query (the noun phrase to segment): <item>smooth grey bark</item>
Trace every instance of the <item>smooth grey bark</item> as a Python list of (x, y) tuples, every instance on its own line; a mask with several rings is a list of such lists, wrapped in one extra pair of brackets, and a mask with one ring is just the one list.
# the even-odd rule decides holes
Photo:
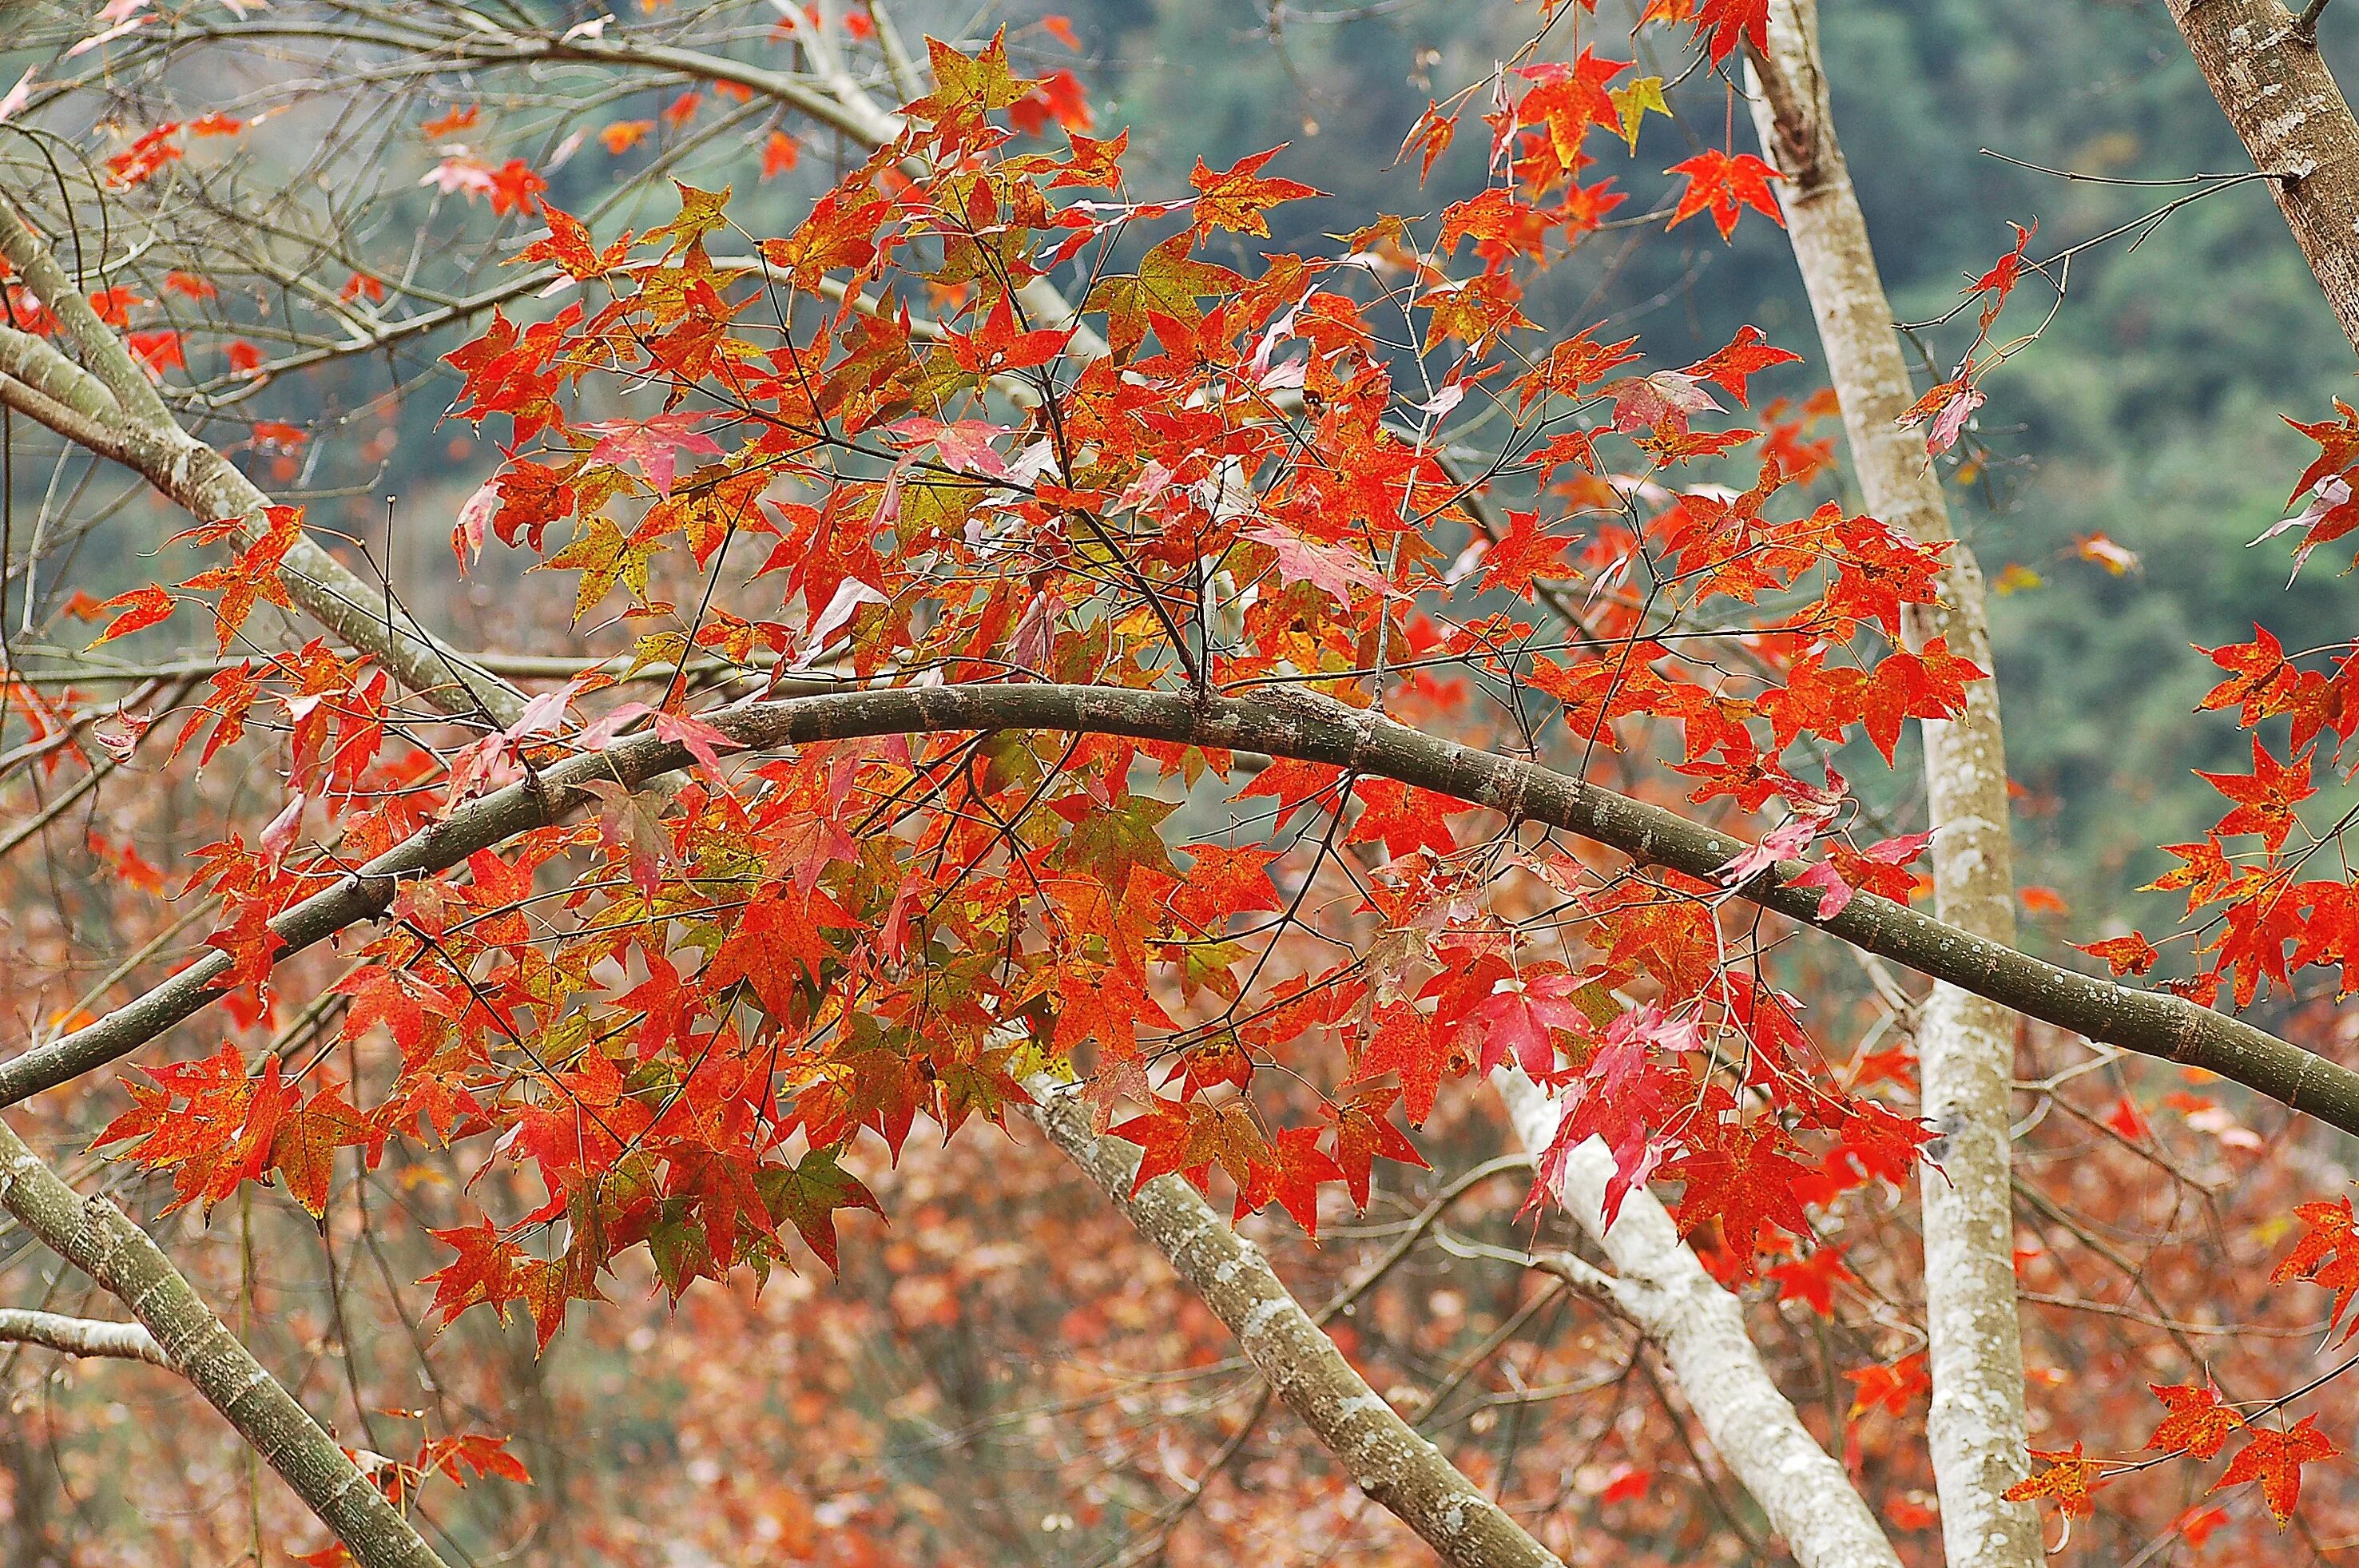
[[(1570, 1152), (1553, 1195), (1613, 1263), (1612, 1300), (1661, 1351), (1712, 1446), (1755, 1499), (1803, 1568), (1899, 1568), (1899, 1560), (1842, 1464), (1821, 1447), (1774, 1381), (1747, 1333), (1743, 1302), (1709, 1275), (1660, 1202), (1642, 1185), (1628, 1192), (1611, 1228), (1603, 1221), (1604, 1197), (1615, 1166), (1603, 1142), (1593, 1138)], [(1519, 1140), (1536, 1157), (1553, 1141), (1561, 1114), (1555, 1100), (1522, 1073), (1504, 1069), (1492, 1074)]]
[[(1922, 1110), (1940, 1136), (1921, 1178), (1931, 1405), (1927, 1424), (1950, 1563), (1979, 1568), (2033, 1568), (2044, 1560), (2036, 1510), (2003, 1497), (2028, 1465), (2022, 1357), (2013, 1256), (2011, 1105), (2017, 1021), (1997, 997), (1938, 982), (1918, 1018)], [(1917, 648), (1935, 636), (1985, 670), (1993, 670), (1983, 575), (1969, 547), (1958, 539), (1923, 441), (1897, 422), (1915, 399), (1864, 221), (1835, 130), (1818, 39), (1816, 0), (1771, 0), (1767, 48), (1750, 58), (1753, 115), (1766, 158), (1780, 171), (1780, 203), (1839, 401), (1856, 474), (1868, 510), (1922, 542), (1951, 544), (1936, 604), (1908, 606), (1905, 639)], [(1936, 911), (1940, 919), (1981, 939), (2011, 946), (2014, 931), (2009, 800), (1995, 680), (1971, 683), (1957, 718), (1922, 723)]]

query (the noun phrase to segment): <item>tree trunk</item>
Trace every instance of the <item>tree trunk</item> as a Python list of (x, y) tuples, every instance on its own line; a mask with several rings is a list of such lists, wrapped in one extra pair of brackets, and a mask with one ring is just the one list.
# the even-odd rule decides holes
[[(336, 1442), (253, 1356), (174, 1268), (149, 1236), (103, 1196), (80, 1197), (11, 1130), (0, 1123), (0, 1203), (37, 1237), (122, 1301), (143, 1324), (162, 1361), (187, 1379), (343, 1543), (361, 1568), (445, 1568), (440, 1559)], [(158, 1358), (118, 1332), (114, 1355), (135, 1349), (142, 1360)]]
[[(2011, 1204), (2010, 1096), (2016, 1023), (2005, 1007), (1949, 985), (1936, 985), (1918, 1026), (1924, 1112), (1938, 1129), (1922, 1184), (1932, 1405), (1928, 1426), (1949, 1560), (1956, 1568), (2039, 1564), (2043, 1557), (2036, 1514), (2001, 1496), (2026, 1471), (2027, 1444)], [(1896, 424), (1914, 397), (1859, 205), (1834, 130), (1818, 42), (1815, 0), (1772, 0), (1769, 49), (1753, 60), (1753, 113), (1765, 154), (1782, 174), (1781, 201), (1839, 400), (1860, 485), (1869, 511), (1923, 542), (1954, 540), (1944, 500), (1921, 441)], [(2012, 944), (2015, 930), (2006, 781), (1995, 682), (1973, 682), (1958, 719), (1923, 724), (1937, 911), (1943, 920), (1991, 941)], [(1906, 627), (1912, 646), (1935, 636), (1986, 670), (1992, 668), (1983, 577), (1968, 548), (1954, 542), (1939, 604), (1913, 608)]]
[(2281, 177), (2269, 182), (2275, 199), (2338, 321), (2354, 347), (2359, 347), (2359, 125), (2316, 45), (2314, 30), (2305, 33), (2279, 0), (2168, 0), (2169, 8), (2203, 76), (2258, 169)]
[[(1614, 1166), (1602, 1141), (1592, 1138), (1568, 1158), (1555, 1194), (1582, 1229), (1598, 1242), (1616, 1268), (1612, 1299), (1664, 1354), (1714, 1449), (1756, 1499), (1802, 1568), (1898, 1568), (1898, 1559), (1842, 1465), (1819, 1445), (1773, 1380), (1747, 1334), (1742, 1302), (1708, 1275), (1660, 1203), (1642, 1186), (1628, 1193), (1610, 1231), (1603, 1224), (1603, 1197)], [(1519, 1072), (1493, 1074), (1521, 1143), (1537, 1157), (1553, 1140), (1560, 1116), (1556, 1101)]]

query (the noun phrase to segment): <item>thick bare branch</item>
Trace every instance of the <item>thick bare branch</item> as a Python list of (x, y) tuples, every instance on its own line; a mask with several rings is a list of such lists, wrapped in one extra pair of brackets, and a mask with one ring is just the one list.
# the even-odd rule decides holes
[[(1028, 730), (1117, 735), (1317, 762), (1411, 784), (1613, 847), (1642, 862), (1707, 878), (1745, 847), (1739, 839), (1559, 771), (1457, 744), (1329, 701), (1302, 698), (1288, 704), (1126, 688), (1027, 683), (866, 690), (750, 705), (709, 715), (715, 726), (754, 751), (866, 736)], [(1819, 891), (1792, 884), (1805, 867), (1789, 861), (1744, 885), (1737, 896), (1873, 953), (2084, 1037), (2225, 1076), (2339, 1128), (2359, 1136), (2359, 1073), (2175, 996), (2136, 990), (2054, 965), (1895, 902), (1863, 893), (1830, 920), (1818, 917)], [(290, 954), (384, 910), (401, 878), (441, 869), (546, 821), (594, 804), (591, 785), (608, 779), (631, 789), (690, 763), (682, 746), (643, 734), (563, 762), (466, 805), (271, 922)], [(69, 1081), (136, 1049), (213, 999), (231, 959), (218, 949), (105, 1018), (0, 1064), (0, 1107)]]
[(1560, 1568), (1560, 1562), (1403, 1420), (1357, 1373), (1251, 1244), (1237, 1235), (1182, 1179), (1165, 1175), (1132, 1191), (1141, 1151), (1120, 1139), (1092, 1135), (1087, 1116), (1071, 1093), (1047, 1083), (1037, 1088), (1035, 1117), (1052, 1141), (1086, 1172), (1235, 1335), (1247, 1359), (1344, 1467), (1356, 1486), (1411, 1528), (1454, 1568)]
[[(215, 1315), (147, 1234), (104, 1197), (75, 1194), (12, 1130), (0, 1123), (0, 1203), (34, 1235), (125, 1303), (152, 1340), (158, 1361), (184, 1376), (344, 1544), (363, 1568), (443, 1568), (442, 1562), (375, 1485)], [(122, 1330), (127, 1325), (94, 1324), (88, 1327)]]

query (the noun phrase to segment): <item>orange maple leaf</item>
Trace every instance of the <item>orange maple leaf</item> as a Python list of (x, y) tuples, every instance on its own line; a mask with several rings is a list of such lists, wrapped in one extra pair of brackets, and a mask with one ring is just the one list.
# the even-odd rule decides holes
[(1281, 202), (1325, 194), (1312, 187), (1288, 179), (1261, 177), (1258, 172), (1288, 143), (1240, 159), (1227, 170), (1214, 171), (1199, 157), (1190, 181), (1200, 193), (1194, 211), (1194, 233), (1200, 240), (1216, 227), (1267, 238), (1271, 233), (1262, 213)]
[(2216, 1491), (2258, 1479), (2266, 1503), (2281, 1529), (2288, 1523), (2299, 1496), (2301, 1465), (2336, 1457), (2341, 1453), (2326, 1435), (2315, 1429), (2315, 1416), (2305, 1416), (2287, 1432), (2256, 1429), (2212, 1489)]

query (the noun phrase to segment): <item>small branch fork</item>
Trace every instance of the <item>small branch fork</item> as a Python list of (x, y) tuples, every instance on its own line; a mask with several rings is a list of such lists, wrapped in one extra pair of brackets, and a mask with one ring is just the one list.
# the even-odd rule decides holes
[(363, 1471), (211, 1310), (146, 1232), (105, 1197), (81, 1197), (5, 1125), (0, 1123), (0, 1204), (39, 1239), (122, 1301), (138, 1321), (136, 1324), (96, 1323), (26, 1311), (0, 1313), (0, 1338), (41, 1344), (78, 1356), (117, 1356), (168, 1367), (186, 1377), (345, 1545), (362, 1568), (446, 1568), (441, 1560)]

